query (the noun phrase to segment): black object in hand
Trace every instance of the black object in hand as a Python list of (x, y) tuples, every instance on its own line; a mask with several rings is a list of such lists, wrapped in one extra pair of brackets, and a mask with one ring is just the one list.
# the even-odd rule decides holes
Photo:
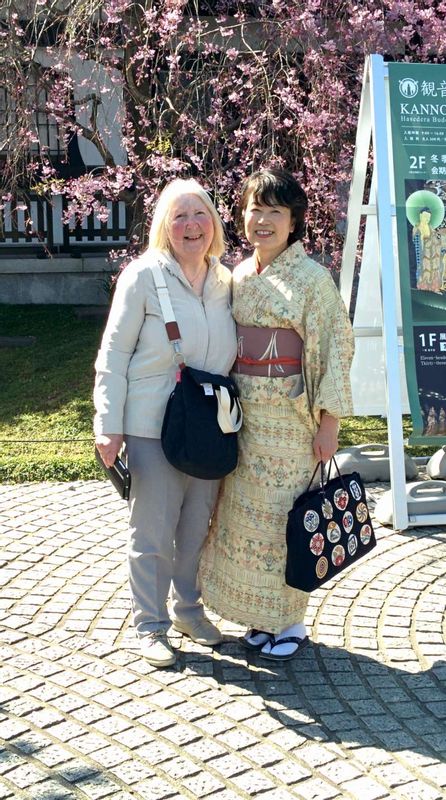
[(95, 456), (97, 461), (109, 478), (121, 497), (126, 500), (129, 499), (131, 483), (131, 476), (129, 471), (121, 458), (117, 456), (112, 467), (106, 466), (96, 446), (95, 449)]

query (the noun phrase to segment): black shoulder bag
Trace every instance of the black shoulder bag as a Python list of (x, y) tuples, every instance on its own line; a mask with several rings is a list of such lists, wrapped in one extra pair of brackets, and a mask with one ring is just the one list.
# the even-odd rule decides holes
[(241, 426), (243, 417), (238, 388), (230, 377), (212, 373), (186, 366), (181, 349), (181, 335), (176, 321), (162, 270), (159, 265), (151, 266), (168, 337), (174, 349), (174, 360), (178, 368), (176, 385), (168, 400), (161, 432), (161, 445), (167, 460), (177, 469), (191, 476), (203, 479), (219, 479), (233, 471), (238, 463), (237, 432)]

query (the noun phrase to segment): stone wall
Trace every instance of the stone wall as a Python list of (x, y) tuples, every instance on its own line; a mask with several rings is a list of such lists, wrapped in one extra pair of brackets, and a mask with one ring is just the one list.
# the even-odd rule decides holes
[(81, 305), (107, 305), (109, 301), (109, 284), (110, 278), (116, 267), (111, 268), (105, 256), (89, 256), (76, 258), (68, 257), (57, 257), (45, 259), (31, 258), (25, 256), (20, 258), (0, 258), (0, 303), (9, 304), (58, 304)]

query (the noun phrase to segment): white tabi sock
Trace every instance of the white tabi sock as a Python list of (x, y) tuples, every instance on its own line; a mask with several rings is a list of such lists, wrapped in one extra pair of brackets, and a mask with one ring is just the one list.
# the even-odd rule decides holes
[[(261, 650), (262, 653), (268, 654), (273, 650), (274, 655), (283, 656), (289, 655), (295, 652), (297, 647), (297, 644), (293, 642), (287, 642), (282, 644), (278, 643), (274, 644), (268, 640)], [(303, 622), (292, 625), (275, 635), (276, 640), (289, 637), (297, 637), (301, 639), (305, 638), (307, 634), (305, 625)]]
[(243, 637), (247, 643), (254, 646), (258, 646), (267, 642), (271, 634), (262, 631), (258, 631), (254, 636), (250, 635), (252, 633), (252, 629), (249, 629)]

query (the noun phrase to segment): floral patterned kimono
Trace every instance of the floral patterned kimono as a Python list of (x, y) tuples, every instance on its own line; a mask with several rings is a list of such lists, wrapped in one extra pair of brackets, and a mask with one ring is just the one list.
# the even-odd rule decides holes
[(237, 469), (224, 480), (208, 537), (203, 547), (199, 577), (204, 604), (222, 617), (243, 625), (277, 634), (290, 625), (303, 620), (309, 595), (286, 585), (284, 577), (286, 554), (285, 532), (288, 512), (295, 498), (306, 489), (315, 466), (312, 444), (323, 409), (338, 418), (352, 413), (349, 373), (353, 352), (353, 336), (346, 309), (328, 270), (306, 256), (301, 242), (295, 242), (258, 275), (253, 257), (241, 263), (233, 272), (233, 313), (238, 326), (277, 329), (292, 329), (301, 337), (303, 345), (301, 368), (295, 368), (294, 374), (259, 376), (234, 372), (233, 376), (239, 386), (244, 413), (244, 422), (239, 437), (239, 459)]

